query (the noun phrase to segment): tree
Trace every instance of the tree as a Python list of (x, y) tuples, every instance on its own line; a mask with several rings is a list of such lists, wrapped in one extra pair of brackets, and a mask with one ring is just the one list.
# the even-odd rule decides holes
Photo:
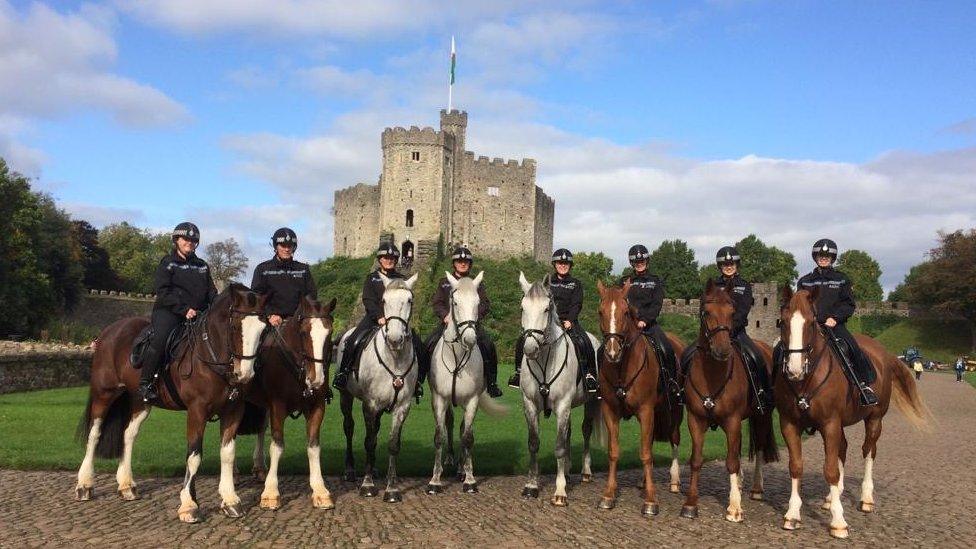
[(969, 322), (971, 330), (971, 349), (976, 352), (976, 287), (973, 283), (976, 278), (976, 228), (967, 231), (959, 230), (951, 233), (939, 232), (939, 245), (929, 252), (929, 261), (912, 270), (906, 278), (906, 284), (903, 290), (910, 303), (931, 307), (933, 310), (947, 314), (960, 316)]
[(219, 287), (236, 280), (245, 272), (248, 263), (248, 259), (234, 238), (208, 244), (205, 249), (205, 256), (210, 268), (212, 276)]
[(154, 291), (153, 275), (162, 257), (168, 253), (172, 245), (168, 235), (141, 229), (123, 221), (103, 228), (100, 234), (100, 242), (109, 255), (110, 265), (121, 279), (123, 289), (134, 292), (150, 293)]
[(84, 270), (83, 282), (84, 286), (90, 289), (109, 290), (115, 290), (121, 288), (121, 281), (110, 265), (108, 252), (99, 243), (98, 230), (85, 220), (74, 220), (73, 225), (73, 232), (81, 253), (81, 263)]
[(793, 255), (774, 246), (768, 246), (754, 235), (751, 234), (734, 244), (741, 257), (740, 273), (742, 277), (751, 282), (775, 282), (781, 285), (790, 285), (798, 276), (796, 260)]
[(922, 274), (922, 270), (928, 267), (928, 262), (925, 262), (911, 267), (909, 271), (905, 276), (902, 282), (897, 285), (893, 291), (889, 293), (887, 300), (893, 302), (906, 302), (910, 301), (909, 291), (911, 287), (918, 279)]
[(698, 297), (701, 293), (701, 286), (699, 278), (699, 268), (693, 252), (686, 242), (679, 239), (666, 240), (655, 250), (651, 253), (648, 264), (649, 271), (663, 278), (665, 282), (666, 297), (673, 298), (691, 298)]
[(594, 280), (601, 280), (605, 283), (611, 283), (615, 282), (612, 274), (613, 260), (605, 255), (601, 252), (579, 252), (574, 255), (574, 260), (573, 273), (578, 277), (585, 277)]
[(882, 273), (880, 266), (867, 252), (851, 248), (840, 255), (837, 261), (837, 268), (843, 271), (851, 280), (853, 293), (856, 300), (863, 301), (881, 301), (883, 297), (883, 289), (880, 282), (880, 277)]

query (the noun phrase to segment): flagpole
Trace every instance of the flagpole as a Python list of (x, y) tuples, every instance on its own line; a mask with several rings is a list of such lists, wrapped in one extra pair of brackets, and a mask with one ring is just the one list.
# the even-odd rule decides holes
[(448, 108), (448, 113), (452, 112), (453, 100), (453, 88), (455, 77), (455, 67), (456, 59), (455, 40), (452, 34), (451, 45), (451, 63), (449, 87)]

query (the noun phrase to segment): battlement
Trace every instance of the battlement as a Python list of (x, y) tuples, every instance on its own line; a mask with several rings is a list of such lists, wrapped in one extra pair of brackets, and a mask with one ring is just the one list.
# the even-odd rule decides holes
[(535, 169), (536, 163), (535, 159), (524, 158), (520, 161), (512, 159), (503, 159), (499, 157), (492, 158), (482, 155), (476, 157), (474, 153), (470, 151), (465, 151), (464, 155), (467, 162), (474, 168), (485, 167), (489, 166), (494, 167), (498, 167), (515, 170)]
[(467, 126), (468, 115), (466, 111), (461, 111), (453, 108), (449, 113), (446, 109), (441, 109), (440, 114), (441, 126), (443, 127), (447, 125), (462, 126)]
[(447, 141), (451, 136), (428, 126), (421, 128), (417, 126), (412, 126), (409, 128), (397, 127), (387, 128), (382, 132), (381, 141), (383, 148), (399, 145), (417, 145), (440, 146), (448, 147), (454, 143)]
[(890, 302), (884, 301), (882, 302), (858, 302), (855, 312), (855, 316), (881, 315), (902, 316), (907, 317), (913, 315), (908, 303), (904, 302)]

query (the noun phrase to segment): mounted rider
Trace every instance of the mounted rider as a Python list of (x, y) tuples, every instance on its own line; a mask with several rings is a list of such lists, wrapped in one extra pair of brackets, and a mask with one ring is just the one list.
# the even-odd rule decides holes
[(275, 231), (271, 239), (271, 244), (274, 250), (274, 257), (259, 264), (253, 272), (251, 288), (255, 292), (268, 295), (265, 307), (269, 326), (277, 327), (296, 312), (302, 298), (306, 296), (317, 300), (317, 290), (308, 265), (293, 259), (299, 242), (296, 234), (291, 228), (283, 227)]
[[(383, 295), (386, 289), (380, 274), (390, 279), (403, 279), (407, 278), (395, 269), (400, 257), (400, 252), (396, 244), (383, 242), (376, 251), (378, 267), (366, 277), (362, 292), (362, 302), (365, 309), (365, 315), (345, 342), (342, 354), (342, 361), (331, 385), (340, 390), (344, 389), (348, 381), (348, 376), (354, 365), (359, 351), (370, 333), (386, 324), (386, 319), (383, 306)], [(423, 394), (422, 383), (429, 371), (430, 363), (424, 348), (415, 330), (411, 330), (412, 334), (412, 346), (418, 362), (418, 376), (414, 395), (419, 399)]]
[(629, 249), (628, 258), (633, 271), (631, 275), (622, 277), (620, 281), (621, 285), (629, 281), (631, 285), (627, 295), (628, 304), (636, 310), (638, 327), (653, 347), (661, 368), (665, 390), (676, 397), (679, 403), (683, 403), (683, 391), (674, 350), (658, 321), (665, 295), (665, 284), (662, 279), (648, 271), (649, 251), (643, 244), (636, 244)]
[(151, 315), (151, 336), (142, 361), (139, 394), (147, 404), (158, 399), (155, 381), (166, 351), (166, 344), (171, 333), (183, 323), (192, 321), (205, 311), (216, 296), (217, 292), (208, 264), (196, 255), (195, 251), (199, 244), (200, 232), (197, 226), (190, 222), (182, 222), (175, 227), (171, 235), (173, 250), (162, 258), (154, 273), (154, 285), (156, 298)]
[(820, 239), (813, 244), (812, 256), (817, 265), (813, 271), (800, 278), (797, 285), (798, 289), (811, 291), (820, 288), (816, 305), (817, 320), (827, 334), (836, 340), (840, 338), (850, 353), (841, 360), (860, 395), (861, 404), (865, 406), (875, 406), (878, 402), (878, 397), (869, 385), (875, 380), (875, 372), (852, 335), (846, 327), (846, 322), (854, 313), (856, 306), (851, 282), (845, 274), (833, 268), (838, 252), (837, 244), (829, 239)]
[[(493, 340), (488, 335), (482, 323), (490, 311), (490, 301), (485, 290), (485, 285), (482, 281), (478, 286), (479, 303), (476, 330), (476, 340), (483, 362), (486, 391), (493, 399), (503, 395), (497, 384), (497, 373), (498, 365), (497, 350)], [(437, 343), (451, 320), (452, 285), (446, 276), (441, 278), (432, 297), (432, 306), (435, 317), (442, 320), (428, 337), (425, 343), (426, 354), (431, 356)], [(452, 254), (453, 276), (458, 279), (470, 276), (474, 258), (473, 253), (466, 247), (458, 246)]]
[(746, 331), (749, 313), (754, 303), (751, 284), (739, 275), (739, 269), (741, 258), (735, 247), (725, 245), (716, 253), (716, 264), (721, 274), (715, 279), (715, 284), (723, 288), (729, 288), (734, 310), (732, 320), (731, 339), (738, 347), (745, 361), (750, 384), (754, 392), (756, 408), (762, 413), (773, 406), (772, 390), (765, 362)]
[[(583, 381), (584, 389), (589, 393), (596, 393), (599, 388), (596, 372), (595, 355), (590, 338), (579, 322), (578, 316), (583, 306), (583, 283), (570, 274), (573, 266), (573, 255), (568, 249), (562, 248), (555, 251), (552, 256), (553, 274), (549, 277), (548, 287), (555, 305), (559, 320), (573, 344), (584, 375)], [(520, 366), (522, 361), (524, 334), (517, 343), (515, 349), (515, 372), (508, 381), (508, 385), (516, 388), (520, 387)]]

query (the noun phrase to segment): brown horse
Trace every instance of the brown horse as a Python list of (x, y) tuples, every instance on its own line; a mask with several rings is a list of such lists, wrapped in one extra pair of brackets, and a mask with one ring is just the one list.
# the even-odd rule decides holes
[(843, 474), (847, 451), (844, 427), (864, 421), (865, 436), (861, 451), (865, 461), (860, 503), (860, 511), (873, 512), (875, 504), (873, 489), (873, 465), (882, 428), (882, 420), (888, 409), (891, 397), (910, 421), (918, 427), (927, 424), (928, 411), (921, 400), (910, 371), (871, 337), (855, 335), (862, 350), (877, 371), (877, 379), (872, 385), (880, 403), (871, 407), (861, 406), (839, 360), (831, 349), (824, 333), (817, 323), (815, 307), (819, 291), (800, 290), (794, 294), (787, 286), (781, 295), (781, 339), (785, 347), (782, 371), (777, 372), (774, 391), (783, 435), (789, 450), (792, 491), (782, 528), (789, 530), (796, 529), (801, 521), (799, 487), (803, 472), (801, 430), (819, 431), (824, 443), (824, 475), (830, 489), (823, 507), (831, 511), (830, 534), (839, 538), (848, 537), (848, 525), (844, 518), (840, 497), (843, 491)]
[[(195, 480), (201, 462), (204, 430), (209, 417), (219, 416), (221, 423), (221, 477), (219, 488), (224, 513), (233, 518), (242, 517), (241, 502), (234, 489), (233, 468), (235, 438), (243, 413), (243, 398), (231, 398), (237, 387), (247, 384), (254, 375), (253, 364), (261, 333), (265, 325), (259, 318), (265, 300), (242, 285), (233, 284), (216, 298), (208, 311), (191, 324), (187, 338), (176, 351), (171, 366), (160, 374), (161, 408), (173, 410), (187, 409), (187, 448), (186, 471), (178, 514), (183, 522), (201, 521), (195, 490)], [(79, 470), (75, 498), (88, 501), (93, 495), (94, 457), (121, 458), (117, 471), (118, 491), (123, 500), (132, 500), (138, 497), (131, 470), (132, 447), (140, 426), (151, 410), (138, 395), (139, 373), (130, 363), (130, 354), (135, 338), (150, 322), (145, 316), (118, 320), (102, 331), (92, 364), (89, 400), (79, 428), (79, 437), (87, 440), (85, 457)]]
[[(657, 515), (659, 511), (652, 475), (653, 462), (652, 445), (654, 440), (670, 442), (672, 447), (671, 492), (680, 491), (677, 462), (677, 449), (680, 442), (680, 425), (683, 411), (676, 399), (662, 398), (659, 393), (660, 366), (653, 348), (637, 327), (636, 312), (628, 303), (626, 297), (631, 284), (628, 280), (622, 287), (606, 287), (599, 281), (600, 304), (599, 315), (604, 344), (599, 359), (601, 410), (608, 436), (609, 471), (607, 485), (599, 505), (603, 510), (615, 507), (617, 490), (617, 463), (619, 459), (619, 420), (636, 416), (641, 426), (640, 457), (643, 467), (643, 477), (640, 485), (645, 495), (641, 513), (648, 516)], [(672, 334), (666, 334), (679, 357), (683, 351), (684, 344)]]
[[(772, 408), (761, 415), (750, 401), (750, 385), (743, 357), (732, 345), (731, 329), (734, 307), (730, 294), (732, 288), (716, 284), (709, 278), (703, 297), (697, 350), (692, 359), (684, 381), (689, 430), (692, 438), (691, 473), (690, 485), (681, 514), (684, 518), (698, 517), (698, 486), (703, 459), (702, 450), (707, 429), (721, 426), (726, 435), (727, 443), (726, 466), (730, 481), (729, 504), (724, 518), (736, 523), (743, 520), (740, 489), (740, 464), (742, 425), (743, 419), (748, 419), (750, 426), (750, 457), (755, 463), (751, 493), (753, 499), (763, 499), (762, 463), (777, 460), (777, 452), (772, 423)], [(759, 341), (754, 343), (763, 357), (762, 367), (770, 368), (772, 352), (769, 346)]]
[[(280, 459), (284, 451), (284, 421), (291, 414), (303, 414), (306, 422), (307, 450), (313, 507), (323, 509), (334, 509), (334, 504), (321, 474), (319, 434), (324, 415), (328, 373), (327, 366), (331, 354), (333, 322), (332, 312), (337, 301), (333, 298), (326, 306), (307, 296), (302, 299), (294, 316), (284, 321), (279, 328), (272, 328), (267, 331), (259, 352), (257, 373), (247, 392), (247, 400), (265, 411), (270, 410), (272, 441), (270, 449), (270, 470), (265, 478), (265, 486), (259, 503), (262, 508), (275, 510), (281, 507), (277, 473)], [(254, 466), (256, 471), (263, 471), (263, 444), (264, 434), (262, 430), (257, 441)]]

